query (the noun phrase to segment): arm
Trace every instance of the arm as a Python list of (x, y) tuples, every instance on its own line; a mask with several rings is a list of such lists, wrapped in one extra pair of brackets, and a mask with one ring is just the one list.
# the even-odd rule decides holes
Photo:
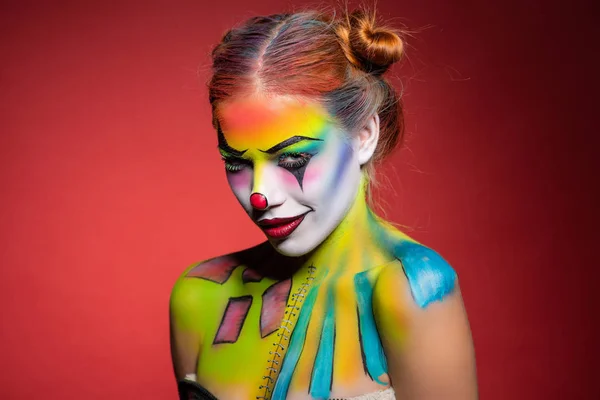
[(399, 399), (420, 400), (473, 400), (478, 399), (475, 357), (470, 328), (457, 279), (454, 285), (454, 289), (440, 301), (431, 302), (422, 308), (417, 305), (412, 296), (409, 283), (400, 266), (386, 271), (380, 276), (375, 304), (378, 305), (378, 322), (387, 359), (390, 378)]
[(185, 277), (187, 271), (179, 278), (172, 291), (170, 299), (170, 332), (171, 354), (175, 376), (177, 381), (185, 379), (196, 380), (196, 371), (201, 342), (201, 331), (199, 323), (199, 306), (201, 303), (199, 294), (190, 278)]

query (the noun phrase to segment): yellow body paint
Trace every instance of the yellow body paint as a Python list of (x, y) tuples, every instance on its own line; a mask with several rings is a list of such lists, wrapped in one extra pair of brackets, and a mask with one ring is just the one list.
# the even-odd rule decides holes
[[(350, 397), (388, 387), (387, 363), (380, 339), (401, 341), (403, 337), (403, 297), (391, 291), (405, 286), (419, 307), (442, 299), (454, 289), (455, 272), (436, 252), (421, 245), (373, 214), (365, 202), (366, 178), (362, 177), (347, 204), (329, 208), (352, 183), (353, 154), (351, 147), (332, 133), (336, 128), (322, 108), (315, 103), (283, 100), (247, 99), (224, 105), (219, 109), (221, 153), (231, 165), (228, 178), (238, 199), (253, 219), (289, 217), (306, 212), (306, 217), (290, 239), (270, 239), (272, 245), (283, 247), (288, 242), (302, 247), (328, 223), (336, 223), (316, 248), (301, 252), (301, 257), (281, 256), (267, 243), (251, 249), (195, 265), (178, 280), (171, 297), (178, 330), (200, 339), (198, 360), (195, 372), (199, 383), (221, 399), (284, 399)], [(305, 166), (289, 168), (281, 160), (310, 157), (307, 175), (320, 177), (318, 181), (303, 182)], [(258, 214), (248, 201), (248, 196), (260, 189), (271, 204)], [(326, 218), (333, 213), (341, 213), (341, 221), (331, 221)], [(273, 268), (284, 274), (273, 274)]]
[[(285, 396), (293, 397), (295, 393), (310, 393), (316, 355), (323, 325), (327, 290), (332, 290), (335, 296), (335, 349), (333, 358), (332, 395), (360, 394), (365, 386), (374, 392), (379, 385), (372, 380), (376, 378), (385, 383), (387, 379), (384, 375), (370, 378), (365, 374), (364, 349), (359, 338), (359, 322), (357, 312), (357, 294), (354, 280), (357, 274), (368, 270), (375, 293), (372, 301), (378, 310), (377, 331), (396, 340), (403, 340), (403, 317), (399, 298), (389, 291), (396, 286), (394, 279), (404, 279), (402, 259), (395, 256), (393, 246), (386, 249), (381, 246), (404, 241), (420, 246), (413, 240), (372, 215), (365, 202), (362, 191), (346, 218), (336, 230), (293, 276), (291, 294), (286, 301), (286, 307), (294, 303), (293, 294), (307, 296), (311, 288), (318, 287), (315, 302), (311, 309), (308, 328), (303, 336), (301, 353), (285, 391)], [(196, 309), (189, 310), (180, 329), (196, 329), (203, 339), (196, 373), (201, 384), (224, 398), (253, 398), (257, 396), (266, 398), (285, 399), (281, 393), (271, 398), (291, 342), (278, 335), (290, 336), (297, 322), (300, 310), (286, 317), (292, 324), (282, 323), (277, 332), (261, 339), (259, 325), (263, 293), (276, 280), (264, 278), (259, 282), (243, 284), (241, 274), (247, 265), (239, 264), (223, 285), (184, 275), (175, 287), (174, 297), (189, 291), (201, 294)], [(213, 345), (212, 341), (222, 321), (225, 306), (229, 298), (251, 294), (253, 301), (236, 342)], [(273, 356), (272, 352), (278, 352), (276, 372), (270, 375)], [(314, 280), (309, 279), (309, 267), (315, 266)], [(277, 344), (285, 346), (282, 350)]]

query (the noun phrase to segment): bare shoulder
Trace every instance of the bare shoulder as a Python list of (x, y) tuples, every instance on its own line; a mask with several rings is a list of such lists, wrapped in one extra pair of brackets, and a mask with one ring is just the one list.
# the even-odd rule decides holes
[(202, 285), (202, 281), (207, 282), (212, 282), (218, 284), (223, 284), (230, 277), (232, 272), (237, 266), (236, 257), (232, 254), (227, 254), (192, 264), (180, 275), (175, 284), (171, 293), (171, 301), (183, 300), (187, 299), (192, 300), (197, 287)]
[(223, 284), (229, 279), (234, 269), (240, 264), (240, 260), (235, 253), (228, 254), (219, 256), (195, 263), (187, 268), (177, 281), (175, 285), (175, 289), (188, 282), (198, 279), (218, 284)]
[(245, 283), (257, 281), (262, 279), (255, 267), (257, 263), (256, 260), (265, 260), (264, 243), (254, 247), (211, 258), (194, 264), (186, 268), (176, 281), (172, 290), (170, 300), (171, 319), (185, 320), (189, 315), (193, 315), (200, 325), (202, 318), (196, 318), (205, 306), (214, 307), (215, 303), (236, 295), (242, 290)]
[[(457, 277), (455, 271), (447, 261), (436, 251), (419, 243), (409, 240), (403, 240), (396, 245), (394, 251), (395, 255), (399, 261), (402, 273), (404, 274), (409, 284), (412, 296), (419, 307), (423, 308), (433, 302), (442, 300), (454, 290)], [(393, 264), (390, 268), (394, 268)]]
[(207, 323), (213, 316), (215, 307), (219, 305), (227, 295), (228, 291), (235, 290), (235, 281), (241, 278), (234, 275), (237, 268), (242, 265), (237, 253), (233, 253), (216, 257), (200, 262), (195, 263), (185, 269), (176, 281), (171, 292), (169, 308), (170, 322), (171, 351), (175, 375), (177, 380), (195, 376), (200, 351), (207, 327)]
[(380, 273), (374, 291), (374, 310), (388, 362), (390, 376), (399, 398), (430, 399), (442, 398), (449, 399), (477, 399), (475, 358), (470, 328), (461, 293), (457, 275), (452, 267), (436, 252), (417, 243), (412, 243), (400, 252), (396, 261), (386, 266)]
[(206, 298), (210, 298), (212, 293), (224, 289), (226, 282), (228, 282), (237, 268), (242, 266), (243, 262), (240, 258), (238, 252), (219, 256), (195, 263), (185, 269), (175, 283), (171, 293), (171, 311), (191, 311), (190, 308), (196, 308), (200, 306)]
[(444, 258), (434, 250), (411, 240), (403, 240), (394, 247), (395, 260), (383, 267), (379, 273), (374, 290), (374, 304), (381, 313), (403, 314), (404, 322), (411, 315), (415, 317), (426, 310), (434, 303), (445, 303), (457, 297), (458, 279), (456, 272)]

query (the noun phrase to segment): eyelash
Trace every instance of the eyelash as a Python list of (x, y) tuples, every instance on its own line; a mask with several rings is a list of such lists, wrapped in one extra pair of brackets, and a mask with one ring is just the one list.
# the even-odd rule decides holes
[[(314, 154), (295, 152), (288, 152), (280, 155), (278, 159), (278, 166), (288, 169), (296, 169), (306, 165), (313, 155)], [(252, 162), (241, 159), (222, 157), (223, 162), (224, 161), (226, 170), (229, 172), (237, 172), (241, 171), (244, 167), (248, 166), (252, 166)], [(295, 158), (295, 160), (286, 162), (282, 161), (289, 157), (290, 158)]]
[(224, 157), (222, 157), (223, 162), (224, 160), (225, 165), (225, 169), (229, 172), (237, 172), (241, 170), (246, 166), (251, 166), (252, 164), (251, 163), (241, 159), (232, 159)]
[[(300, 168), (305, 165), (306, 165), (313, 155), (308, 153), (290, 152), (279, 155), (278, 165), (285, 168), (290, 169), (295, 169)], [(291, 162), (284, 162), (283, 160), (288, 157), (292, 158), (296, 158), (296, 160)]]

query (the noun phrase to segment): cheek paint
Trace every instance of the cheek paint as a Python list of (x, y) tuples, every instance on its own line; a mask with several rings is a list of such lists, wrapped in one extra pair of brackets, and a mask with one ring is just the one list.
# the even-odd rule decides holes
[(309, 191), (314, 193), (314, 189), (322, 193), (332, 193), (336, 191), (340, 185), (342, 185), (346, 174), (351, 166), (353, 155), (353, 149), (347, 143), (337, 143), (333, 145), (338, 148), (328, 150), (331, 154), (321, 154), (314, 158), (306, 170), (304, 176), (304, 182), (310, 187)]
[(352, 159), (353, 151), (352, 147), (346, 143), (342, 143), (340, 146), (337, 165), (335, 167), (335, 172), (333, 175), (333, 182), (331, 182), (331, 188), (337, 188), (341, 184), (345, 174), (348, 171), (351, 159)]
[(229, 184), (234, 191), (241, 190), (251, 186), (252, 182), (252, 174), (249, 169), (245, 169), (235, 172), (227, 172), (227, 179)]
[(316, 183), (320, 179), (323, 177), (323, 171), (320, 165), (319, 165), (315, 163), (314, 165), (310, 165), (306, 170), (305, 174), (304, 175), (304, 180), (305, 184), (309, 184), (312, 185)]
[(286, 170), (282, 168), (280, 168), (278, 172), (278, 176), (281, 182), (282, 182), (288, 187), (298, 187), (298, 181), (295, 175), (289, 171)]
[(304, 180), (305, 186), (303, 191), (311, 198), (317, 199), (322, 197), (324, 193), (330, 193), (331, 191), (330, 183), (333, 172), (332, 162), (331, 158), (325, 157), (321, 155), (315, 157), (305, 171)]

